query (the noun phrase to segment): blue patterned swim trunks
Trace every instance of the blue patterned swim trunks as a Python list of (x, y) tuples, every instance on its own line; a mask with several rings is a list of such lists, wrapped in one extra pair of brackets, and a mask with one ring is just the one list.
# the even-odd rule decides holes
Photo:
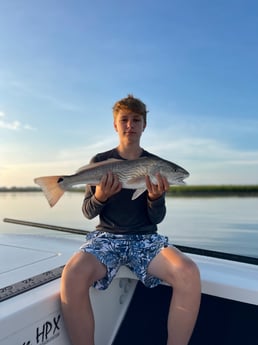
[(160, 284), (161, 280), (147, 273), (147, 269), (150, 262), (162, 249), (169, 246), (168, 239), (167, 237), (156, 233), (152, 234), (116, 234), (98, 231), (91, 231), (86, 237), (86, 241), (80, 248), (81, 251), (90, 253), (97, 257), (98, 260), (106, 266), (107, 270), (107, 275), (102, 279), (95, 282), (94, 287), (100, 290), (103, 290), (107, 288), (119, 270), (120, 266), (125, 265), (148, 287), (154, 287)]

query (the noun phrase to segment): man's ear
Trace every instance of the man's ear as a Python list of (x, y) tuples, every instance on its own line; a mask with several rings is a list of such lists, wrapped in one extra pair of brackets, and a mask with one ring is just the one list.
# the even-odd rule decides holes
[(116, 132), (117, 130), (117, 126), (115, 121), (114, 120), (113, 125)]

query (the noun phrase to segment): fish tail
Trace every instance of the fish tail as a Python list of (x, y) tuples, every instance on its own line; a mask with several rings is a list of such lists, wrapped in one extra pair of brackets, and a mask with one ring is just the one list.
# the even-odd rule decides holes
[(60, 176), (48, 176), (44, 177), (34, 178), (34, 182), (40, 186), (44, 194), (47, 199), (50, 206), (53, 207), (62, 196), (64, 194), (64, 190), (62, 189), (58, 183)]

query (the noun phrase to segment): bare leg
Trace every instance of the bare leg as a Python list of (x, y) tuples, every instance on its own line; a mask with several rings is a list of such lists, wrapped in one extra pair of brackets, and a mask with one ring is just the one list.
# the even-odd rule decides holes
[(91, 254), (80, 252), (74, 255), (69, 261), (65, 267), (62, 275), (61, 286), (61, 303), (62, 311), (68, 333), (72, 344), (75, 345), (94, 345), (94, 319), (89, 294), (89, 289), (93, 282), (105, 276), (106, 272), (105, 266), (101, 263)]
[(199, 270), (192, 260), (175, 248), (167, 247), (162, 250), (151, 262), (148, 269), (149, 273), (163, 280), (173, 287), (173, 294), (170, 306), (168, 318), (168, 338), (167, 345), (187, 345), (190, 339), (198, 315), (201, 295), (201, 288)]

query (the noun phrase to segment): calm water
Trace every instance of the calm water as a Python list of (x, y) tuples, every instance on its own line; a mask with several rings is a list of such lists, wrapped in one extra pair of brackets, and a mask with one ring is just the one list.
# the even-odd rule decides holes
[[(173, 243), (178, 244), (238, 254), (258, 257), (258, 198), (239, 198), (235, 197), (223, 198), (170, 198), (167, 198), (167, 214), (166, 218), (159, 226), (159, 232), (167, 235)], [(82, 216), (81, 209), (81, 205), (83, 197), (83, 193), (66, 193), (54, 208), (49, 207), (43, 193), (0, 193), (0, 232), (26, 231), (27, 232), (50, 232), (48, 230), (29, 228), (19, 225), (14, 225), (2, 222), (5, 217), (63, 226), (77, 228), (87, 230), (93, 230), (97, 223), (97, 219), (89, 221)], [(58, 236), (65, 236), (62, 232)]]

